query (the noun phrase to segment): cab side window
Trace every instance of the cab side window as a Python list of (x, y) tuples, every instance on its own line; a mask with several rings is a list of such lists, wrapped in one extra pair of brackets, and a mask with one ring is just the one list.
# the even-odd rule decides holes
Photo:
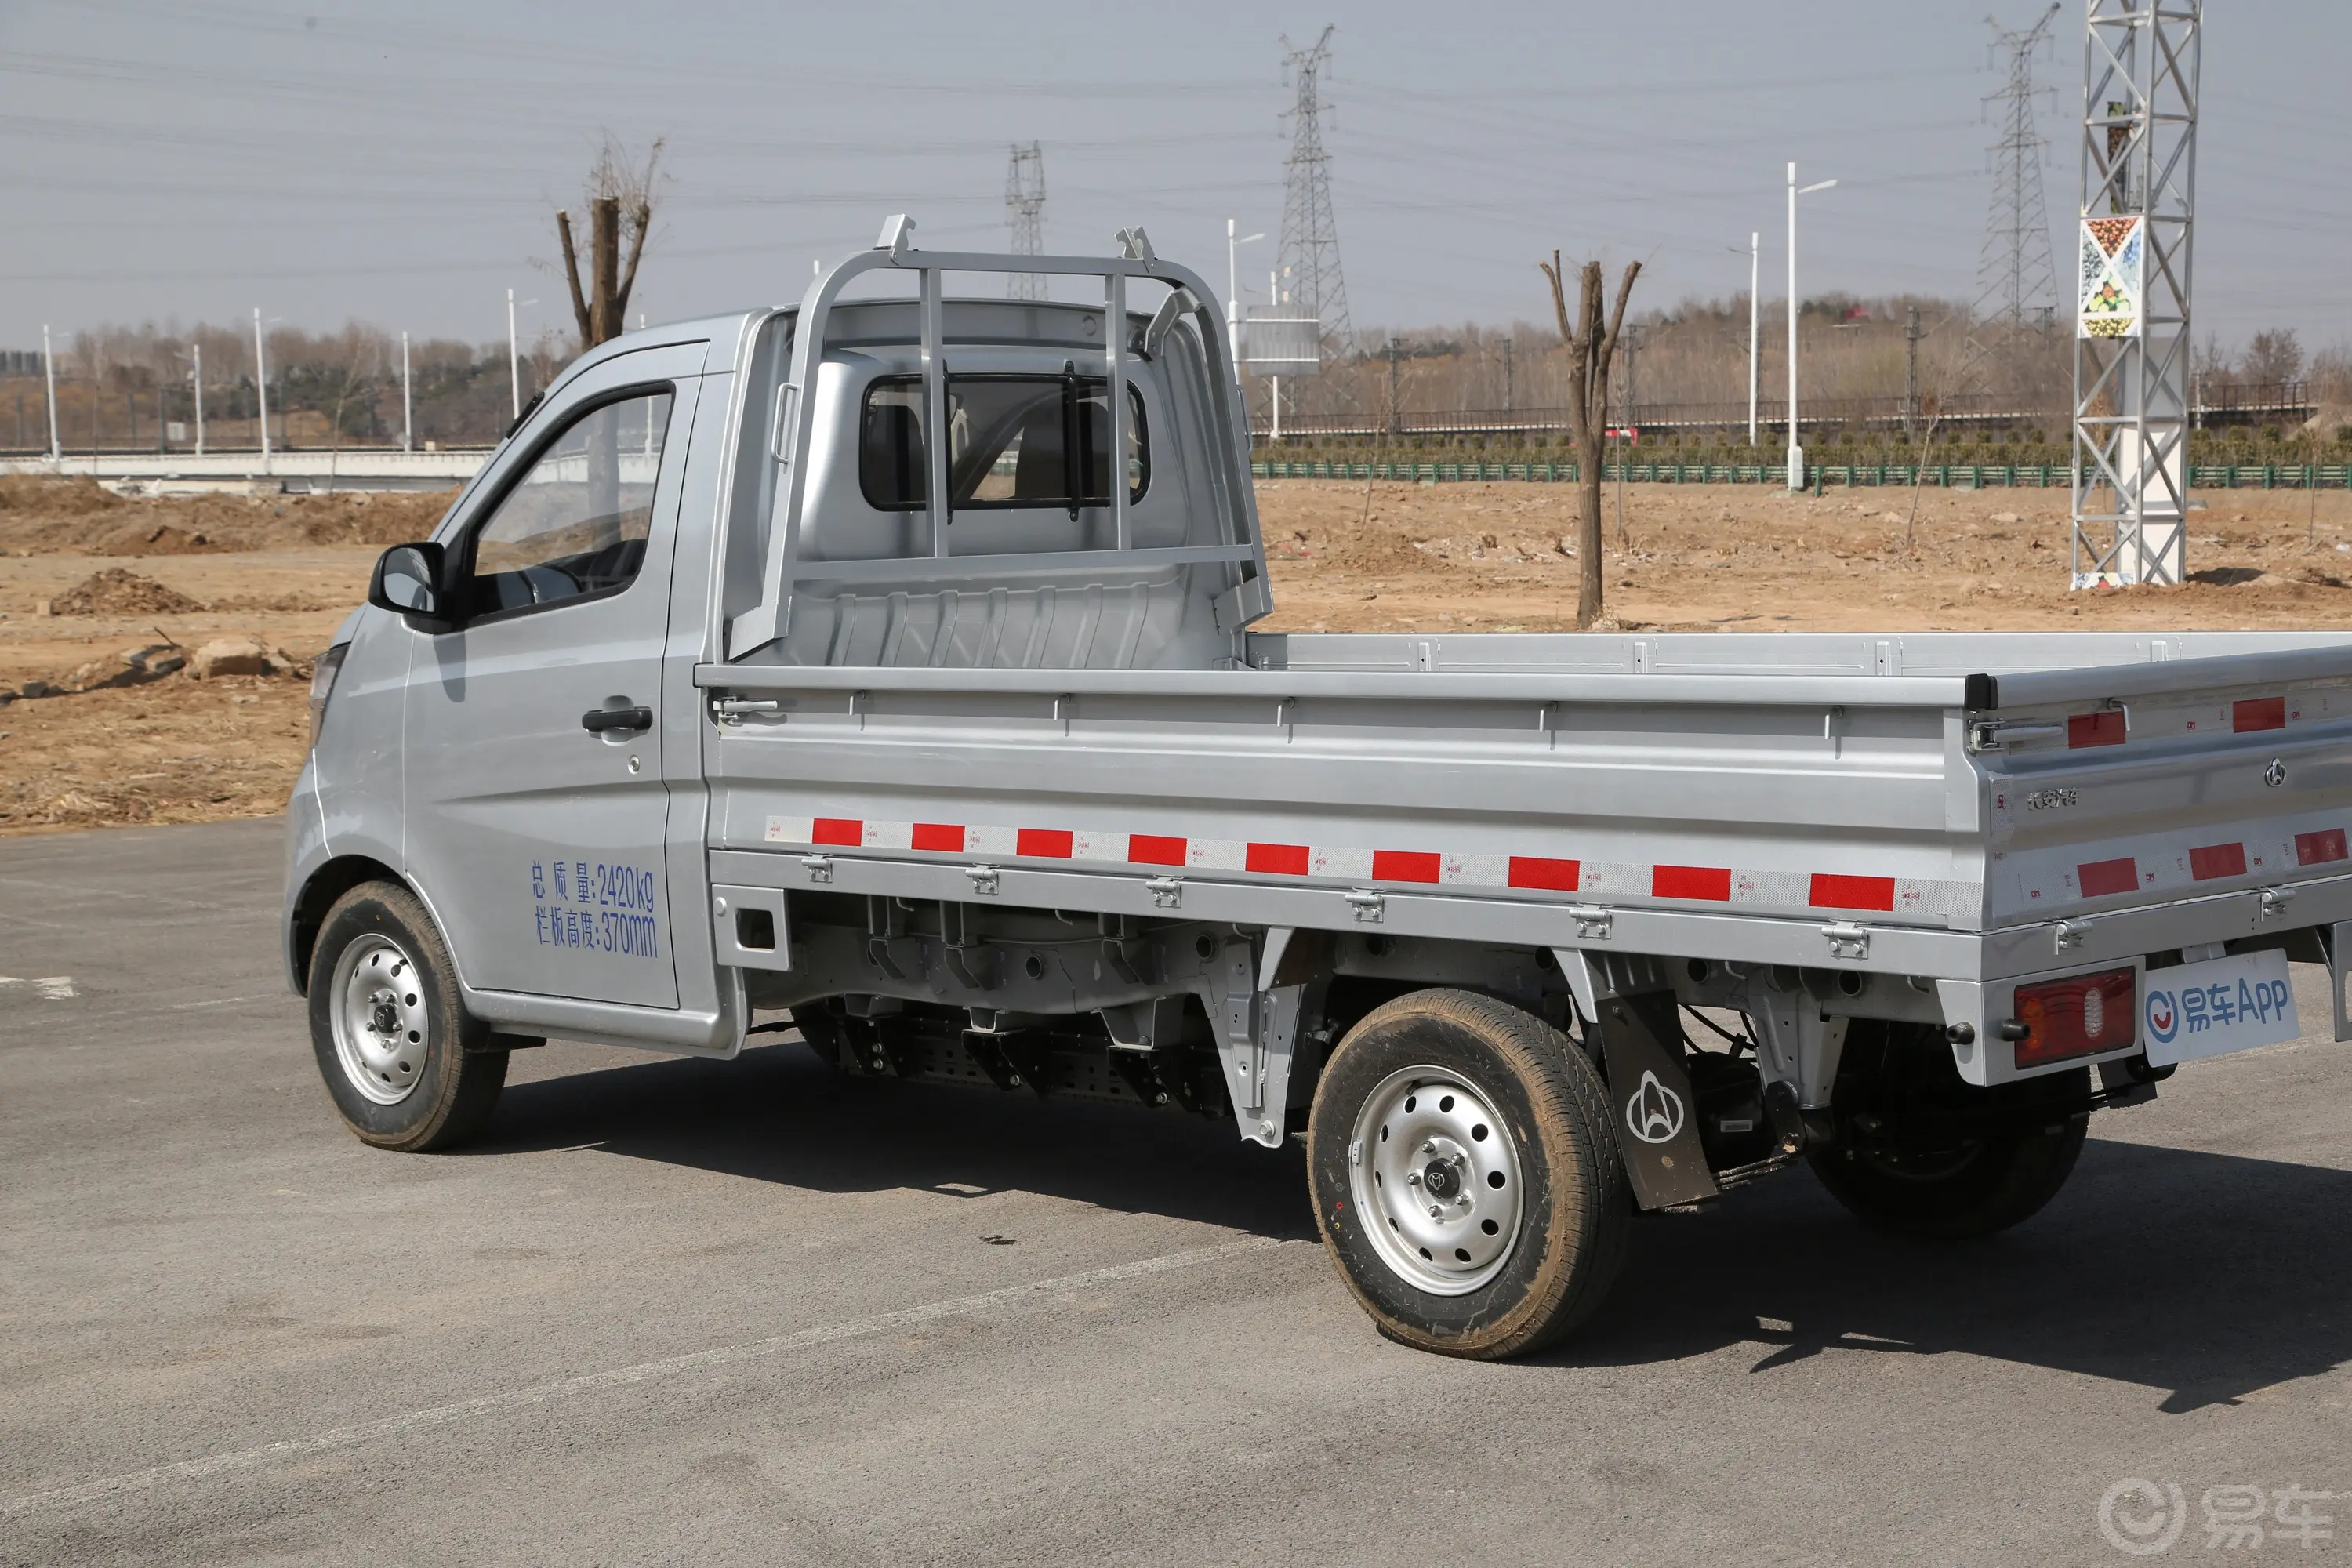
[(475, 531), (471, 551), (471, 575), (461, 595), (469, 618), (518, 611), (619, 591), (634, 580), (641, 566), (650, 529), (652, 506), (673, 399), (668, 389), (634, 394), (593, 407), (565, 426)]

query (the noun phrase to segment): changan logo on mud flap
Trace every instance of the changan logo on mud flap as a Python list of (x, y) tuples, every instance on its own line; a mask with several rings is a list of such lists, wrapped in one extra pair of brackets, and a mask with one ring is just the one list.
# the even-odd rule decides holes
[(1654, 1072), (1644, 1071), (1633, 1095), (1626, 1102), (1626, 1120), (1629, 1130), (1641, 1142), (1655, 1144), (1671, 1142), (1684, 1126), (1685, 1111), (1682, 1099), (1656, 1078)]

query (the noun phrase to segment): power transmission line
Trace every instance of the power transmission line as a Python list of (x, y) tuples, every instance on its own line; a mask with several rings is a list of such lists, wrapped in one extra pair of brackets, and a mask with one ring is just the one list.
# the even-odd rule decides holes
[(1329, 62), (1329, 43), (1337, 26), (1328, 25), (1311, 48), (1294, 48), (1285, 36), (1286, 65), (1296, 92), (1289, 114), (1292, 145), (1286, 163), (1286, 198), (1279, 254), (1281, 298), (1270, 302), (1269, 314), (1316, 318), (1327, 357), (1349, 340), (1350, 326), (1330, 192), (1329, 157), (1320, 136), (1320, 116), (1329, 106), (1319, 96), (1320, 80)]
[[(1041, 144), (1034, 141), (1026, 144), (1012, 143), (1005, 191), (1006, 219), (1009, 252), (1015, 255), (1043, 255), (1043, 223), (1045, 192)], [(1046, 297), (1045, 276), (1041, 273), (1008, 274), (1008, 295), (1015, 300), (1043, 300)]]
[(2046, 318), (2045, 312), (2054, 310), (2056, 287), (2042, 173), (2046, 141), (2037, 124), (2033, 57), (2049, 40), (2049, 30), (2061, 7), (2054, 1), (2032, 29), (2001, 30), (1996, 18), (1986, 18), (1997, 34), (1992, 54), (2007, 76), (2004, 87), (1985, 100), (1998, 131), (1990, 153), (1993, 174), (1975, 311), (1977, 321), (2000, 336)]

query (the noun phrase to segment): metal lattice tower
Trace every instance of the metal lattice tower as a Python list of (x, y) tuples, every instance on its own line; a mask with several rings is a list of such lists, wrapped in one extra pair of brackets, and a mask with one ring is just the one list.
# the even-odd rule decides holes
[(1995, 18), (1988, 18), (1997, 36), (1992, 53), (2007, 77), (2004, 87), (1985, 100), (1998, 132), (1990, 152), (1992, 181), (1974, 318), (1998, 336), (2011, 333), (2042, 318), (2043, 309), (2055, 304), (2056, 289), (2041, 166), (2047, 142), (2040, 132), (2035, 113), (2040, 92), (2034, 82), (2033, 61), (2062, 6), (2055, 1), (2030, 30), (2003, 30)]
[(2196, 127), (2200, 89), (2202, 0), (2088, 0), (2082, 148), (2082, 217), (2074, 241), (2076, 313), (2073, 443), (2074, 586), (2179, 584), (2185, 575), (2187, 441), (2189, 426), (2190, 313)]
[[(1041, 144), (1034, 141), (1026, 144), (1012, 143), (1005, 192), (1008, 251), (1015, 255), (1043, 255), (1043, 220), (1045, 193)], [(1038, 273), (1008, 274), (1008, 297), (1020, 300), (1041, 300), (1046, 297), (1045, 275)]]
[(1296, 91), (1289, 116), (1293, 147), (1286, 161), (1286, 188), (1279, 252), (1281, 288), (1286, 298), (1269, 302), (1269, 313), (1316, 318), (1327, 358), (1349, 339), (1350, 327), (1330, 191), (1329, 157), (1320, 137), (1320, 115), (1329, 107), (1319, 97), (1320, 79), (1329, 61), (1329, 43), (1337, 26), (1328, 25), (1311, 48), (1293, 48), (1285, 36), (1286, 65)]

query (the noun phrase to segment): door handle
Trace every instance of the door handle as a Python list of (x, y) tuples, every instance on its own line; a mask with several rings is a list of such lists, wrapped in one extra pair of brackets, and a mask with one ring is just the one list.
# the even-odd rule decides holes
[(654, 716), (650, 708), (641, 706), (623, 709), (602, 709), (589, 710), (581, 717), (583, 728), (592, 733), (620, 731), (627, 732), (647, 730), (653, 725)]

